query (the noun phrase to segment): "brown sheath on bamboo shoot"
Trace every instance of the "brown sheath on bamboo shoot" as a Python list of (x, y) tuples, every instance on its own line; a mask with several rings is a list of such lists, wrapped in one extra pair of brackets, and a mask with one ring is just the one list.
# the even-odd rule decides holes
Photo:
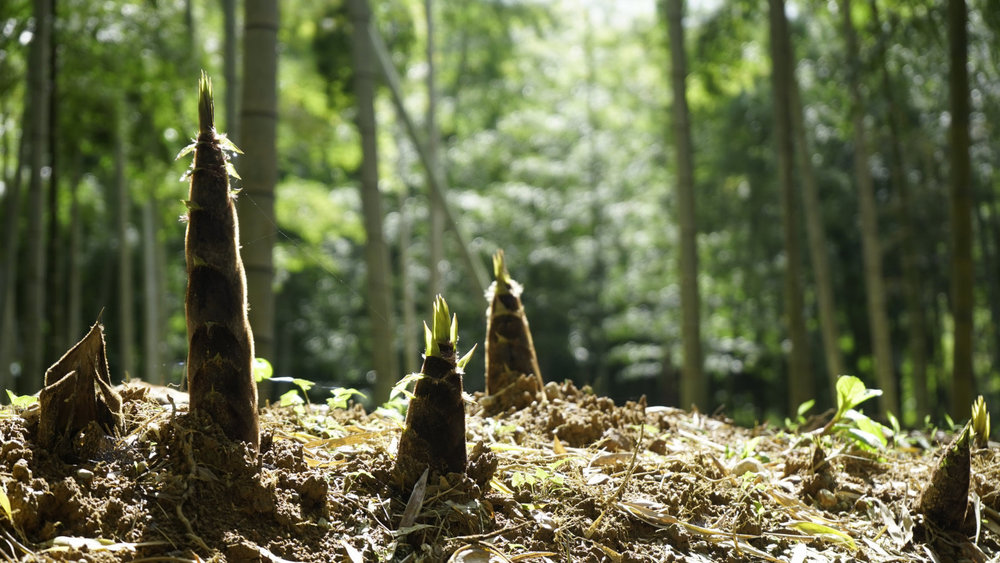
[(255, 451), (259, 445), (259, 425), (257, 409), (257, 390), (252, 374), (254, 351), (253, 339), (247, 315), (246, 280), (239, 249), (239, 231), (233, 193), (228, 182), (231, 169), (225, 148), (236, 148), (214, 129), (214, 112), (210, 80), (202, 73), (199, 102), (199, 131), (194, 150), (194, 162), (191, 170), (185, 250), (188, 278), (185, 306), (189, 344), (187, 367), (191, 410), (202, 410), (221, 426), (228, 437), (250, 443)]

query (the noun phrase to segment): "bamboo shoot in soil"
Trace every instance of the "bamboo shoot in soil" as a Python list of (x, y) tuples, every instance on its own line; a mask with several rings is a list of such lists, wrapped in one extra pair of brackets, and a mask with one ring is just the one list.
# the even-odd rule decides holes
[(426, 351), (423, 365), (407, 410), (405, 426), (400, 439), (395, 472), (401, 484), (408, 488), (414, 484), (425, 469), (429, 468), (432, 474), (465, 473), (467, 462), (465, 438), (465, 413), (463, 399), (463, 369), (471, 357), (475, 347), (462, 359), (457, 360), (457, 319), (450, 317), (448, 307), (440, 294), (434, 302), (433, 329), (425, 327)]
[(917, 507), (919, 513), (923, 514), (927, 522), (942, 530), (962, 530), (965, 522), (968, 504), (971, 464), (970, 441), (971, 427), (967, 425), (962, 432), (947, 448), (936, 466), (930, 481), (920, 496)]
[(87, 335), (61, 357), (45, 374), (45, 386), (40, 393), (39, 441), (43, 446), (63, 452), (71, 447), (78, 433), (95, 422), (105, 434), (117, 434), (122, 430), (121, 397), (112, 389), (107, 362), (103, 328), (99, 321), (91, 327)]
[(523, 287), (511, 278), (504, 261), (504, 253), (499, 249), (493, 257), (495, 279), (486, 295), (490, 303), (487, 314), (486, 367), (486, 395), (482, 402), (487, 414), (497, 414), (510, 408), (521, 409), (542, 396), (543, 383), (530, 330), (520, 297)]
[(194, 160), (190, 173), (190, 189), (185, 250), (188, 279), (185, 306), (189, 344), (187, 370), (191, 411), (202, 411), (218, 424), (230, 439), (248, 442), (256, 452), (259, 445), (259, 425), (257, 409), (257, 392), (251, 369), (254, 356), (254, 344), (247, 314), (246, 279), (238, 245), (239, 235), (238, 222), (234, 203), (235, 193), (230, 190), (229, 175), (234, 173), (226, 150), (239, 150), (215, 130), (211, 82), (203, 72), (199, 92), (199, 134), (194, 145)]

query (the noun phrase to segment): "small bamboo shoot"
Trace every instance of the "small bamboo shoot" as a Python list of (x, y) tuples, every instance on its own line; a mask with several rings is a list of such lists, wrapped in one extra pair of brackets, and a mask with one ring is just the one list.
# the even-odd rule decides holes
[(190, 173), (190, 188), (185, 249), (188, 278), (185, 306), (189, 344), (187, 370), (191, 409), (202, 411), (219, 424), (229, 438), (249, 442), (255, 451), (259, 445), (259, 425), (257, 409), (257, 391), (251, 369), (254, 353), (254, 344), (247, 314), (246, 279), (240, 254), (238, 221), (234, 205), (235, 193), (230, 189), (229, 175), (235, 175), (226, 150), (238, 150), (224, 136), (218, 135), (214, 127), (214, 107), (210, 80), (203, 72), (200, 84), (199, 103), (199, 134), (194, 144), (194, 160)]
[(540, 398), (544, 400), (543, 383), (529, 326), (521, 301), (522, 286), (511, 278), (505, 263), (503, 250), (498, 250), (493, 258), (495, 280), (485, 295), (490, 303), (487, 314), (486, 367), (486, 395), (483, 404), (487, 414), (496, 414), (512, 407), (519, 409), (526, 407), (533, 401)]
[(425, 327), (426, 352), (421, 372), (408, 407), (405, 426), (400, 441), (396, 464), (396, 474), (404, 487), (410, 488), (425, 469), (430, 468), (431, 473), (465, 473), (467, 461), (465, 437), (465, 413), (463, 399), (463, 369), (471, 357), (475, 347), (463, 358), (457, 360), (457, 319), (450, 316), (446, 301), (440, 295), (435, 299), (432, 328)]

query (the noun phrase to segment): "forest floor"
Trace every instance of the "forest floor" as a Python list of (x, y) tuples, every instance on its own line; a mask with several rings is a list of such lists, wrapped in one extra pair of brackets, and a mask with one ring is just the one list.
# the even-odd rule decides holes
[(611, 561), (615, 562), (708, 561), (996, 561), (1000, 556), (1000, 447), (973, 448), (970, 515), (965, 533), (940, 533), (923, 524), (914, 507), (949, 436), (912, 434), (873, 454), (843, 435), (823, 436), (768, 427), (740, 428), (721, 417), (633, 403), (620, 405), (569, 384), (548, 384), (546, 402), (494, 417), (483, 417), (476, 402), (467, 403), (468, 475), (450, 474), (406, 490), (393, 483), (393, 457), (403, 418), (395, 411), (304, 405), (265, 408), (261, 420), (261, 453), (256, 459), (188, 412), (182, 396), (131, 384), (122, 388), (125, 436), (114, 438), (83, 432), (74, 446), (76, 460), (56, 458), (36, 444), (37, 413), (4, 407), (0, 420), (0, 558), (12, 561)]

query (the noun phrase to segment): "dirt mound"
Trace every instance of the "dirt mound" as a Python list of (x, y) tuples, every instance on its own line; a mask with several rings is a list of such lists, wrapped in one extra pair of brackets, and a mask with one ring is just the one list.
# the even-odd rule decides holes
[(972, 526), (970, 535), (939, 534), (924, 526), (912, 507), (932, 471), (939, 446), (929, 451), (902, 445), (874, 453), (834, 436), (820, 438), (762, 428), (741, 429), (722, 419), (637, 402), (620, 405), (567, 383), (546, 385), (547, 401), (485, 418), (476, 400), (467, 401), (468, 474), (449, 474), (425, 485), (421, 502), (407, 506), (412, 491), (394, 486), (392, 466), (402, 418), (395, 410), (331, 409), (315, 405), (264, 409), (261, 418), (261, 455), (257, 458), (175, 400), (156, 397), (144, 386), (122, 388), (124, 435), (109, 440), (97, 429), (84, 429), (65, 458), (55, 457), (37, 444), (37, 413), (0, 410), (0, 554), (11, 560), (94, 561), (162, 560), (269, 561), (505, 561), (513, 558), (558, 561), (876, 561), (892, 559), (985, 561), (1000, 556), (1000, 453), (996, 447), (974, 450), (972, 458)]

